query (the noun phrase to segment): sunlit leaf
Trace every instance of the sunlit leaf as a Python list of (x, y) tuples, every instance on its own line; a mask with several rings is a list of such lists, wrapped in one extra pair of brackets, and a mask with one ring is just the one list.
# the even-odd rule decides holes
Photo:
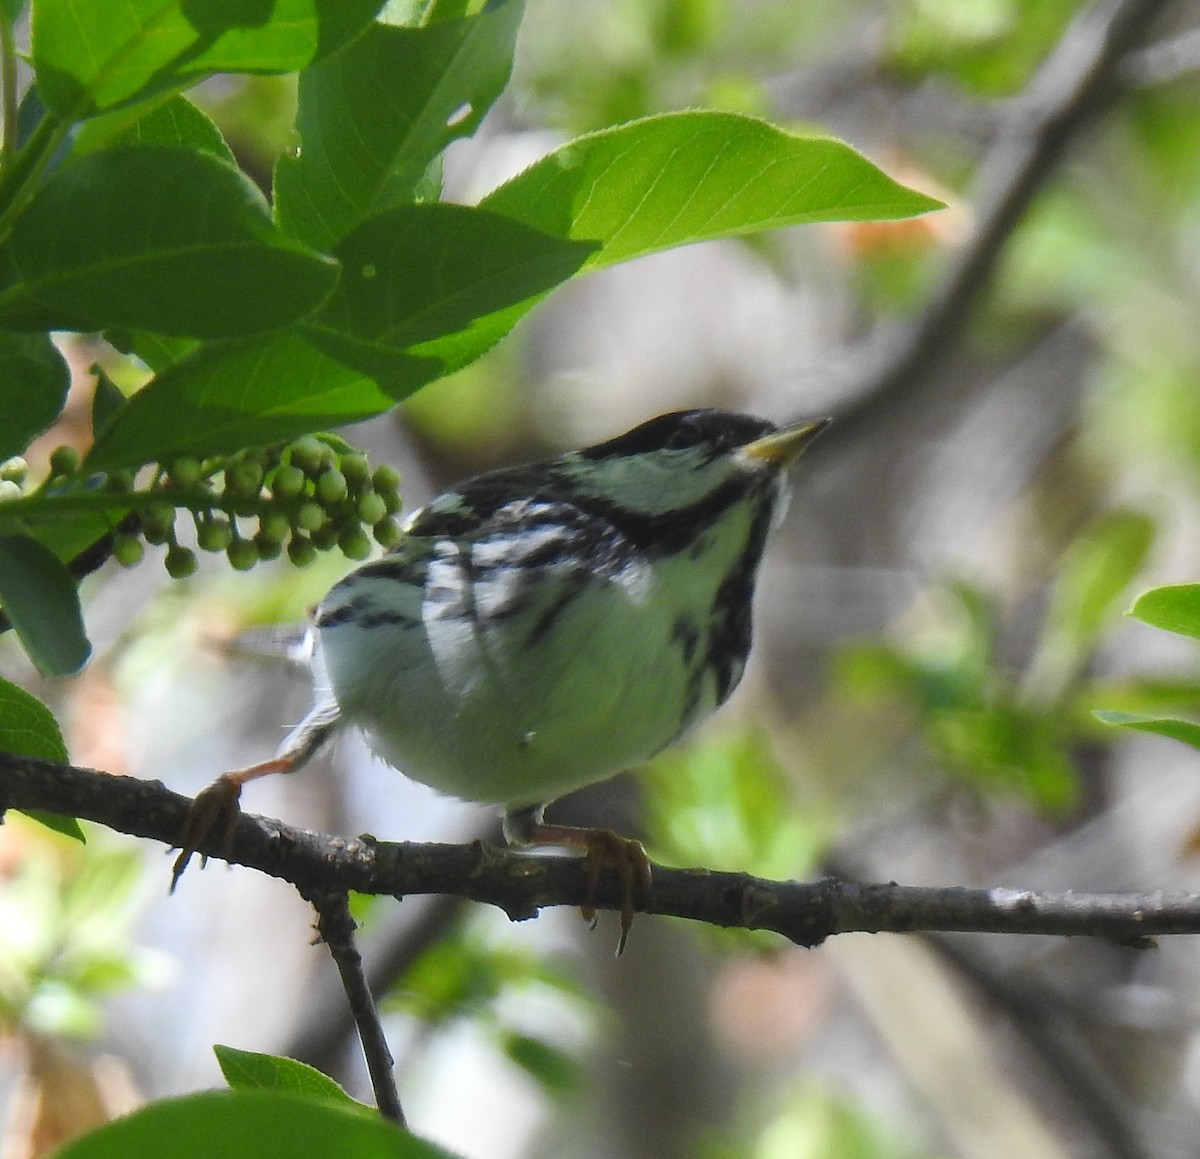
[(299, 154), (280, 158), (275, 174), (276, 202), (280, 223), (295, 236), (326, 250), (362, 221), (393, 206), (413, 202), (432, 162), (453, 139), (471, 134), (506, 83), (511, 69), (513, 46), (523, 10), (522, 0), (506, 0), (470, 17), (413, 28), (377, 24), (336, 55), (301, 76), (297, 127), (302, 141)]
[(559, 148), (484, 198), (481, 207), (512, 216), (551, 235), (601, 242), (587, 268), (598, 268), (671, 247), (810, 222), (902, 218), (940, 208), (942, 203), (898, 184), (850, 146), (829, 137), (793, 135), (761, 120), (726, 112), (687, 111), (663, 114), (584, 136)]
[(337, 265), (277, 231), (262, 195), (238, 169), (210, 155), (181, 148), (139, 147), (102, 150), (56, 171), (15, 224), (11, 237), (0, 251), (0, 324), (15, 328), (97, 330), (118, 325), (198, 338), (233, 336), (283, 325), (312, 311), (332, 289), (338, 277)]
[(1162, 717), (1111, 710), (1095, 710), (1093, 714), (1096, 718), (1108, 724), (1148, 732), (1181, 741), (1193, 747), (1200, 748), (1200, 724), (1179, 718)]
[(1149, 590), (1136, 600), (1129, 614), (1155, 627), (1200, 639), (1200, 584), (1181, 584), (1165, 586)]
[(123, 0), (117, 5), (108, 0), (34, 0), (32, 20), (34, 61), (40, 92), (48, 107), (60, 117), (75, 120), (161, 92), (181, 88), (215, 72), (292, 72), (335, 50), (369, 23), (382, 0)]
[(218, 1044), (213, 1047), (223, 1074), (230, 1087), (236, 1090), (273, 1090), (289, 1092), (312, 1099), (324, 1099), (374, 1113), (352, 1098), (333, 1080), (315, 1068), (291, 1058), (245, 1051)]
[(343, 266), (343, 276), (336, 291), (304, 331), (328, 353), (368, 372), (409, 347), (423, 355), (436, 355), (450, 370), (484, 352), (511, 324), (512, 311), (568, 279), (584, 263), (594, 246), (551, 237), (498, 214), (450, 204), (403, 205), (378, 215), (354, 230), (334, 251)]

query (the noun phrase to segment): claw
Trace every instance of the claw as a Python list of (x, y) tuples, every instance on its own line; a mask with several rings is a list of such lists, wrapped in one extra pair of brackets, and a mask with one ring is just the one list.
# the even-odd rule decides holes
[[(243, 784), (250, 780), (273, 774), (291, 772), (297, 765), (296, 759), (290, 755), (282, 755), (265, 762), (243, 769), (221, 775), (194, 799), (190, 807), (178, 842), (181, 851), (174, 863), (170, 891), (174, 892), (179, 880), (199, 846), (214, 837), (222, 847), (229, 846), (240, 812), (239, 800)], [(207, 856), (201, 853), (201, 868), (206, 864)]]
[[(582, 844), (586, 850), (585, 871), (589, 897), (594, 898), (603, 869), (609, 867), (616, 873), (620, 887), (620, 905), (621, 929), (616, 956), (623, 954), (636, 910), (636, 902), (648, 902), (652, 884), (651, 863), (641, 843), (635, 839), (624, 837), (610, 830), (583, 830)], [(588, 903), (581, 911), (585, 919), (595, 929), (597, 915), (595, 907)]]
[(542, 820), (542, 808), (514, 810), (505, 817), (505, 833), (510, 843), (521, 845), (550, 845), (585, 849), (585, 874), (587, 902), (581, 908), (581, 914), (592, 930), (597, 926), (598, 914), (594, 901), (602, 872), (608, 867), (616, 873), (620, 889), (621, 932), (616, 953), (619, 957), (624, 951), (638, 904), (644, 908), (649, 902), (652, 886), (651, 862), (640, 841), (619, 835), (611, 830), (582, 828), (545, 824)]
[[(180, 852), (173, 865), (170, 892), (173, 893), (183, 873), (201, 843), (214, 836), (223, 844), (228, 844), (240, 813), (239, 801), (242, 782), (236, 774), (225, 774), (219, 777), (194, 799), (188, 811), (179, 839)], [(206, 864), (207, 856), (201, 853), (201, 868)]]

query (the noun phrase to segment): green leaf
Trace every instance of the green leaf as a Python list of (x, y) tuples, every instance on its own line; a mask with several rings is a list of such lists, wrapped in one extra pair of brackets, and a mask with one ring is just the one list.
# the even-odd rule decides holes
[(363, 1105), (354, 1100), (333, 1080), (312, 1066), (290, 1058), (240, 1050), (217, 1043), (213, 1048), (226, 1081), (235, 1090), (265, 1089), (285, 1091), (315, 1099), (324, 1099), (362, 1109)]
[(304, 332), (330, 354), (369, 373), (409, 347), (419, 354), (435, 354), (453, 369), (481, 354), (511, 326), (511, 307), (533, 300), (569, 278), (586, 260), (594, 246), (550, 237), (502, 215), (450, 204), (401, 205), (370, 219), (351, 233), (334, 251), (344, 269), (338, 288)]
[(339, 273), (332, 260), (311, 251), (276, 230), (262, 195), (240, 171), (210, 155), (179, 148), (142, 147), (103, 150), (56, 171), (15, 224), (12, 235), (0, 252), (0, 324), (15, 328), (97, 330), (116, 325), (197, 337), (233, 336), (284, 325), (312, 311), (332, 289)]
[(69, 382), (69, 371), (63, 358), (46, 334), (18, 334), (0, 331), (0, 437), (0, 461), (24, 451), (33, 438), (49, 427), (64, 406)]
[(142, 330), (134, 330), (118, 327), (105, 328), (104, 339), (124, 354), (131, 354), (143, 361), (149, 368), (157, 373), (162, 371), (199, 346), (197, 339), (171, 337)]
[(581, 137), (559, 148), (484, 198), (480, 207), (504, 213), (552, 235), (602, 242), (586, 268), (599, 268), (671, 247), (809, 222), (903, 218), (942, 207), (939, 201), (899, 185), (851, 147), (832, 138), (792, 135), (761, 120), (726, 112), (687, 111), (655, 116)]
[(297, 123), (302, 145), (298, 155), (281, 158), (274, 173), (278, 221), (294, 235), (322, 249), (329, 249), (359, 223), (389, 207), (415, 201), (430, 165), (452, 140), (473, 133), (484, 114), (508, 82), (515, 39), (523, 8), (522, 0), (506, 0), (470, 17), (413, 29), (376, 23), (346, 49), (301, 75)]
[(75, 120), (153, 95), (179, 89), (216, 72), (294, 72), (338, 48), (368, 24), (380, 6), (380, 0), (126, 0), (116, 6), (109, 0), (34, 0), (32, 20), (33, 54), (39, 89), (48, 108), (64, 119)]
[(66, 745), (53, 713), (33, 695), (0, 677), (0, 751), (62, 763), (68, 760)]
[(125, 404), (126, 398), (102, 367), (95, 365), (91, 369), (97, 378), (92, 402), (91, 413), (93, 440)]
[(516, 1033), (508, 1033), (503, 1040), (503, 1048), (506, 1056), (539, 1083), (549, 1094), (562, 1095), (578, 1089), (582, 1085), (583, 1073), (580, 1064), (566, 1052), (543, 1040)]
[[(68, 759), (67, 749), (57, 722), (52, 712), (30, 693), (0, 678), (0, 752), (65, 763)], [(82, 842), (86, 840), (75, 818), (37, 811), (25, 811), (26, 815), (54, 830)]]
[(103, 431), (87, 458), (87, 466), (99, 468), (134, 466), (183, 454), (212, 455), (288, 439), (367, 418), (385, 411), (415, 383), (430, 381), (440, 373), (440, 365), (428, 360), (398, 357), (391, 360), (389, 386), (398, 394), (385, 393), (373, 379), (330, 358), (298, 334), (276, 333), (247, 339), (202, 345), (170, 367), (133, 396)]
[(55, 1152), (55, 1159), (128, 1159), (132, 1156), (170, 1155), (173, 1159), (295, 1159), (317, 1155), (324, 1159), (454, 1159), (449, 1153), (377, 1117), (325, 1101), (312, 1101), (284, 1091), (254, 1091), (208, 1092), (157, 1102), (107, 1124)]
[(1176, 633), (1200, 639), (1200, 584), (1181, 584), (1160, 587), (1147, 591), (1136, 600), (1129, 614), (1152, 626)]
[(1200, 750), (1200, 724), (1179, 718), (1158, 717), (1149, 715), (1111, 710), (1093, 710), (1093, 716), (1107, 724), (1149, 732), (1181, 741)]
[(236, 159), (215, 123), (195, 105), (182, 95), (175, 94), (147, 110), (143, 108), (125, 109), (93, 119), (85, 124), (76, 136), (72, 148), (74, 157), (80, 157), (103, 148), (118, 146), (174, 146), (209, 154), (236, 166)]
[(0, 536), (0, 602), (33, 661), (44, 675), (55, 676), (73, 673), (85, 663), (91, 651), (84, 629), (76, 586), (62, 562), (46, 547), (27, 535)]
[(1144, 564), (1154, 539), (1155, 526), (1151, 519), (1134, 511), (1117, 511), (1104, 516), (1075, 541), (1065, 555), (1048, 610), (1042, 640), (1026, 682), (1026, 691), (1036, 699), (1052, 699), (1060, 695), (1089, 659), (1099, 636), (1112, 618), (1125, 591)]

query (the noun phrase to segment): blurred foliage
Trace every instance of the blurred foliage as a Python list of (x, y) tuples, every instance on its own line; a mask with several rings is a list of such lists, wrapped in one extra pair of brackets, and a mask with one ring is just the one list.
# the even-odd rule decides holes
[(444, 1033), (454, 1023), (469, 1021), (492, 1042), (496, 1050), (537, 1083), (547, 1094), (560, 1095), (579, 1088), (583, 1078), (582, 1063), (576, 1051), (552, 1040), (538, 1030), (559, 1020), (592, 1022), (596, 1013), (594, 997), (580, 985), (568, 963), (549, 960), (535, 952), (497, 943), (483, 932), (480, 924), (467, 918), (454, 933), (429, 947), (383, 999), (382, 1010), (407, 1014), (423, 1023), (425, 1034)]
[(865, 641), (843, 649), (835, 669), (835, 689), (859, 703), (874, 708), (874, 719), (899, 742), (915, 726), (936, 764), (980, 792), (1014, 792), (1051, 815), (1063, 816), (1079, 801), (1080, 787), (1071, 749), (1094, 733), (1086, 717), (1094, 690), (1083, 681), (1133, 580), (1144, 566), (1155, 534), (1152, 520), (1139, 513), (1117, 510), (1104, 516), (1071, 543), (1063, 555), (1030, 656), (1021, 668), (1005, 664), (997, 651), (1002, 619), (996, 601), (978, 588), (961, 582), (948, 587), (930, 628), (906, 634), (901, 644)]
[(559, 19), (557, 3), (533, 0), (514, 83), (522, 118), (579, 132), (673, 108), (704, 106), (761, 115), (771, 107), (767, 80), (835, 40), (843, 6), (827, 1), (799, 6), (780, 0), (628, 0), (576, 5), (570, 20)]
[(141, 857), (139, 851), (96, 831), (88, 847), (29, 826), (16, 817), (5, 824), (4, 859), (9, 864), (0, 889), (0, 1032), (75, 1037), (94, 1037), (102, 1027), (101, 1002), (114, 993), (163, 978), (164, 962), (156, 955), (133, 944), (130, 933), (140, 907)]
[(982, 96), (994, 97), (1013, 94), (1024, 86), (1079, 7), (1077, 0), (907, 0), (890, 8), (888, 56), (896, 70), (909, 78), (945, 77)]
[(762, 1125), (753, 1128), (749, 1137), (727, 1142), (706, 1139), (697, 1144), (697, 1159), (916, 1159), (921, 1153), (881, 1120), (868, 1114), (859, 1104), (820, 1081), (810, 1079), (788, 1095), (782, 1107)]
[[(1143, 593), (1135, 602), (1128, 614), (1150, 625), (1194, 639), (1200, 639), (1200, 583), (1190, 583), (1155, 588)], [(1147, 713), (1110, 710), (1096, 710), (1095, 715), (1105, 723), (1157, 734), (1181, 741), (1200, 749), (1200, 723), (1190, 720)], [(1186, 699), (1187, 707), (1195, 714), (1200, 713), (1200, 688), (1192, 686)]]
[(698, 738), (667, 750), (653, 761), (642, 776), (644, 816), (651, 856), (668, 864), (752, 873), (771, 878), (798, 879), (813, 875), (837, 827), (831, 811), (807, 800), (801, 809), (794, 800), (789, 780), (762, 731), (712, 728)]

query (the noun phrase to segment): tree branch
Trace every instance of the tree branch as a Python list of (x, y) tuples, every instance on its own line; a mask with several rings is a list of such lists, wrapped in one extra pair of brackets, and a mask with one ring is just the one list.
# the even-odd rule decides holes
[[(722, 927), (770, 930), (801, 946), (815, 946), (834, 934), (852, 932), (972, 931), (1070, 936), (1087, 934), (1141, 947), (1156, 935), (1200, 933), (1200, 893), (1052, 893), (1003, 888), (930, 887), (859, 883), (827, 879), (814, 882), (773, 881), (737, 873), (655, 866), (652, 895), (643, 912), (690, 919)], [(603, 909), (620, 909), (620, 885), (613, 875), (603, 877), (591, 898), (581, 859), (524, 855), (479, 841), (461, 845), (380, 842), (370, 835), (350, 838), (305, 832), (271, 819), (242, 814), (224, 848), (215, 840), (202, 844), (199, 852), (291, 882), (306, 897), (355, 891), (389, 895), (443, 894), (499, 907), (513, 920), (532, 918), (545, 906), (594, 904)], [(48, 811), (85, 818), (118, 831), (172, 845), (182, 827), (189, 799), (152, 782), (0, 753), (0, 808)]]
[(1166, 0), (1102, 0), (1077, 16), (1022, 95), (1012, 101), (1005, 124), (979, 166), (974, 182), (982, 200), (975, 233), (948, 267), (924, 311), (909, 329), (869, 343), (848, 405), (839, 411), (835, 425), (807, 454), (810, 460), (836, 456), (844, 442), (853, 440), (891, 414), (925, 383), (932, 367), (956, 347), (988, 285), (1010, 236), (1082, 131), (1111, 106), (1131, 81), (1119, 67), (1129, 52), (1138, 47)]

